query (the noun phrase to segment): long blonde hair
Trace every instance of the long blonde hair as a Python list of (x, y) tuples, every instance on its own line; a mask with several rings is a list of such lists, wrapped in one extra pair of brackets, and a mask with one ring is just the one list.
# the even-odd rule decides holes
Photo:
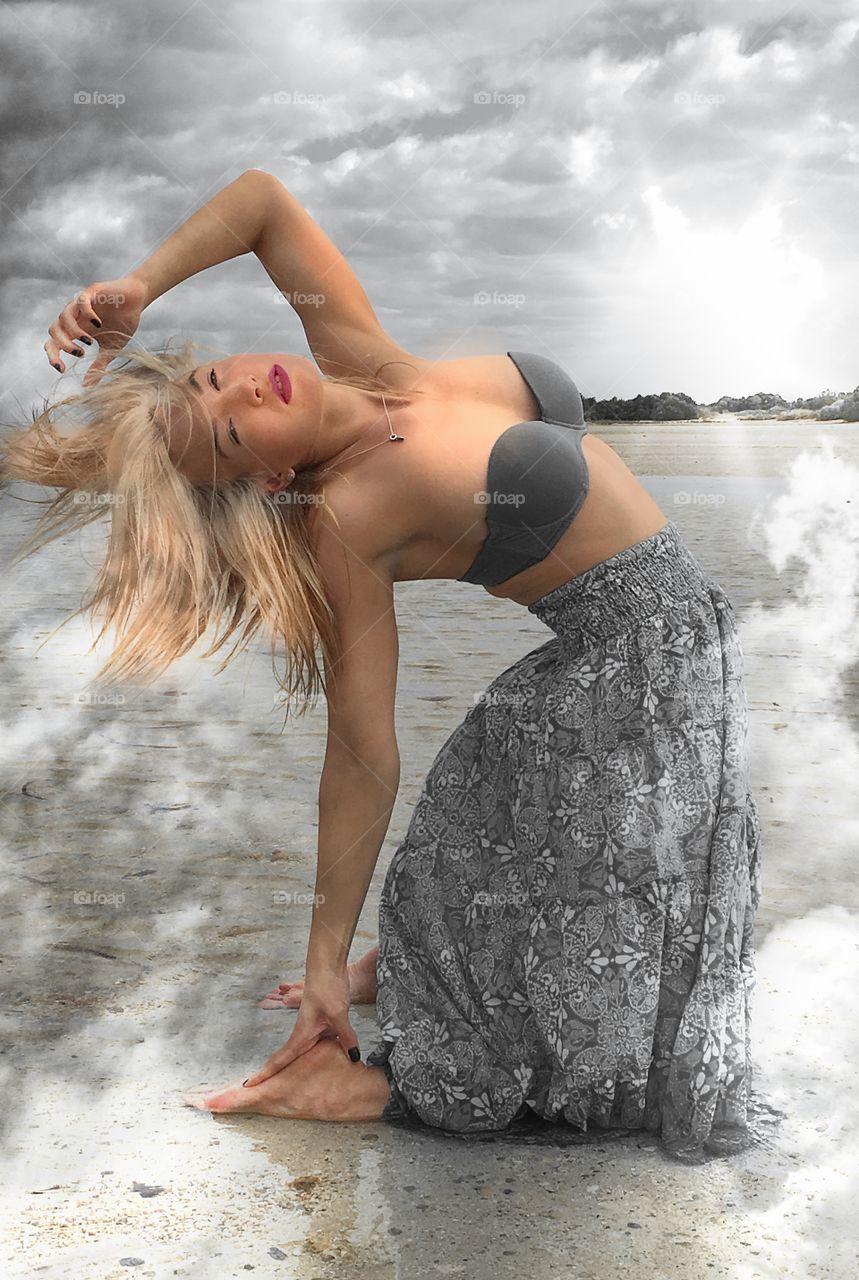
[[(309, 520), (332, 469), (326, 465), (299, 471), (286, 492), (267, 496), (250, 477), (194, 485), (177, 470), (167, 449), (172, 426), (188, 419), (199, 399), (183, 377), (202, 362), (200, 345), (187, 341), (174, 348), (124, 350), (96, 383), (30, 414), (33, 422), (23, 429), (13, 425), (0, 442), (0, 482), (15, 479), (60, 489), (12, 557), (13, 564), (59, 537), (109, 515), (110, 527), (105, 558), (82, 604), (61, 626), (87, 610), (104, 618), (90, 652), (113, 625), (119, 640), (93, 681), (106, 686), (124, 680), (148, 685), (213, 626), (216, 638), (202, 656), (209, 657), (235, 638), (216, 675), (245, 647), (261, 627), (269, 632), (273, 675), (287, 699), (300, 698), (300, 716), (328, 685), (316, 649), (321, 648), (324, 665), (334, 666), (339, 648), (334, 617), (315, 558)], [(424, 391), (396, 392), (379, 380), (376, 375), (327, 375), (325, 379), (405, 402)], [(285, 669), (281, 677), (276, 665), (278, 639), (284, 643)], [(116, 440), (122, 443), (120, 467), (108, 456)], [(62, 435), (57, 426), (66, 417), (77, 429)]]

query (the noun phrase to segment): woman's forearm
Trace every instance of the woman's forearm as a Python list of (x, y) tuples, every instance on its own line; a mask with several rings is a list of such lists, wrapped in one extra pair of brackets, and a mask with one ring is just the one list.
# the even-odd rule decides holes
[(264, 225), (274, 181), (270, 174), (252, 169), (242, 174), (194, 213), (147, 258), (129, 273), (142, 280), (147, 290), (146, 305), (189, 277), (216, 264), (254, 251)]
[(388, 827), (399, 783), (399, 761), (395, 760), (370, 766), (338, 756), (323, 768), (319, 789), (318, 859), (314, 906), (307, 952), (307, 973), (345, 965), (356, 926)]

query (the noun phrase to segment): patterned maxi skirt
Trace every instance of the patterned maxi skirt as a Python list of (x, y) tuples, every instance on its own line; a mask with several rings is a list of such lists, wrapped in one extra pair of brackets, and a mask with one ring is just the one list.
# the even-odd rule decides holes
[(381, 1037), (366, 1061), (384, 1069), (392, 1092), (382, 1119), (464, 1133), (504, 1129), (529, 1115), (588, 1130), (647, 1130), (657, 1135), (664, 1151), (682, 1159), (741, 1148), (745, 1144), (752, 1077), (750, 1010), (755, 975), (754, 922), (761, 889), (759, 815), (749, 787), (748, 711), (737, 619), (725, 591), (704, 572), (670, 519), (664, 528), (562, 584), (527, 607), (555, 634), (495, 678), (438, 751), (387, 873), (380, 900), (377, 1010)]

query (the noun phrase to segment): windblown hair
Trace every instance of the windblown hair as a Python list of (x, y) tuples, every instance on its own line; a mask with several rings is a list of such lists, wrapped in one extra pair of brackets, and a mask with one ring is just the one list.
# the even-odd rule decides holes
[[(13, 426), (0, 441), (0, 481), (14, 479), (59, 489), (13, 557), (13, 564), (67, 533), (109, 516), (110, 526), (104, 561), (80, 608), (60, 625), (87, 611), (104, 617), (90, 653), (112, 625), (119, 641), (93, 680), (106, 686), (123, 680), (147, 685), (190, 649), (211, 625), (216, 635), (204, 658), (234, 641), (217, 674), (246, 646), (262, 626), (269, 633), (273, 675), (288, 700), (298, 696), (302, 716), (321, 691), (328, 693), (324, 664), (334, 666), (339, 648), (334, 617), (315, 558), (309, 522), (332, 468), (324, 466), (299, 471), (287, 490), (268, 496), (249, 478), (194, 485), (178, 471), (167, 449), (172, 427), (187, 421), (199, 399), (182, 377), (203, 362), (198, 344), (188, 341), (174, 348), (124, 350), (95, 384), (32, 413), (32, 423), (23, 429)], [(401, 403), (423, 392), (397, 393), (379, 381), (376, 375), (328, 376), (326, 380), (356, 387)], [(282, 677), (277, 670), (277, 641), (284, 643), (285, 667)], [(76, 428), (63, 435), (57, 426), (67, 417)]]

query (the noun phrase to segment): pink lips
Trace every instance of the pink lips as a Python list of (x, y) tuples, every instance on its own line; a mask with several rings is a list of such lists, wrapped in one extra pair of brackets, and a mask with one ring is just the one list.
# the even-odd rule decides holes
[(292, 387), (287, 372), (278, 364), (274, 364), (271, 368), (268, 376), (270, 384), (274, 393), (283, 403), (288, 404), (292, 397)]

